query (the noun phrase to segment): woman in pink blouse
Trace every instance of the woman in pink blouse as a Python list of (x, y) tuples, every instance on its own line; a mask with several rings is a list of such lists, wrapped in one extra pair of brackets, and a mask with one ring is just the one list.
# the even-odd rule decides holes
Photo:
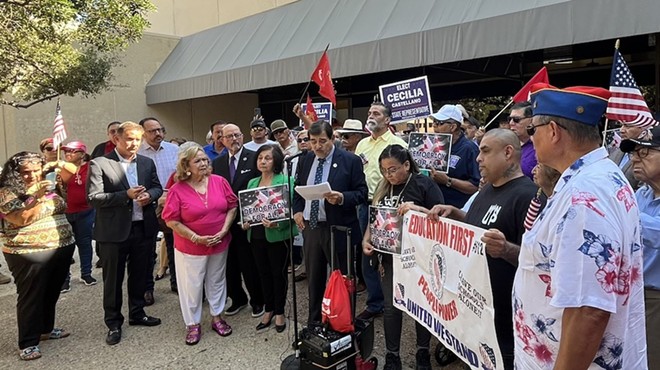
[(213, 318), (211, 327), (218, 335), (227, 336), (232, 333), (232, 329), (221, 316), (226, 300), (226, 274), (227, 251), (231, 236), (228, 231), (236, 213), (237, 199), (228, 182), (220, 176), (212, 175), (209, 160), (200, 146), (194, 146), (180, 151), (177, 166), (176, 175), (178, 182), (170, 188), (162, 215), (167, 225), (174, 231), (175, 247), (175, 262), (180, 304), (183, 317), (187, 327), (186, 344), (191, 345), (198, 343), (201, 337), (201, 309), (204, 289), (208, 300), (210, 311)]

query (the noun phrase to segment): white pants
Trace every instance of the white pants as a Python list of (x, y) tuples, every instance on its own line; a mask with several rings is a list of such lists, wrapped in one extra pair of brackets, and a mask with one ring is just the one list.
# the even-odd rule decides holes
[(219, 316), (224, 309), (227, 294), (226, 285), (226, 273), (227, 251), (217, 254), (202, 256), (185, 254), (175, 249), (175, 263), (178, 289), (180, 305), (184, 321), (187, 326), (200, 323), (202, 314), (203, 292), (205, 288), (211, 316)]

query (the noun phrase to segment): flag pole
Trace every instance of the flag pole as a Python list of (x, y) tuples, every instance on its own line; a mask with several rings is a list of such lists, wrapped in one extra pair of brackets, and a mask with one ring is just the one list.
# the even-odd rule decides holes
[[(303, 99), (305, 96), (312, 81), (311, 78), (310, 78), (307, 83), (301, 96), (298, 102), (298, 104), (301, 104)], [(323, 53), (326, 53), (328, 49), (330, 44), (328, 43)]]
[[(56, 159), (58, 163), (60, 160), (60, 146), (61, 144), (58, 139), (58, 143), (55, 149), (57, 152), (57, 156)], [(56, 115), (59, 113), (57, 112), (60, 106), (60, 98), (58, 97), (56, 109)]]
[(610, 119), (606, 118), (603, 133), (603, 141), (602, 146), (605, 147), (607, 134), (609, 120)]
[(483, 129), (486, 130), (490, 124), (491, 125), (509, 106), (513, 104), (513, 100), (510, 100), (508, 104), (497, 113), (487, 124), (483, 126)]

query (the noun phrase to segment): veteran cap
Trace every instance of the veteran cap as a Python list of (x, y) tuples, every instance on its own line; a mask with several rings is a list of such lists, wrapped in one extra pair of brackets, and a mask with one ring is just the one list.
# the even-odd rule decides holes
[(561, 89), (545, 83), (536, 83), (531, 86), (530, 93), (533, 112), (533, 116), (543, 115), (560, 117), (592, 126), (598, 125), (607, 107), (608, 100), (611, 94), (608, 90), (602, 88), (585, 86), (578, 86)]

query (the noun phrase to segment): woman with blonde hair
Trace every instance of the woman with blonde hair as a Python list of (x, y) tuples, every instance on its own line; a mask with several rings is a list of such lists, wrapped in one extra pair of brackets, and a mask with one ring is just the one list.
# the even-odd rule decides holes
[(177, 164), (176, 175), (178, 182), (169, 189), (162, 216), (166, 223), (174, 232), (175, 246), (175, 265), (181, 310), (187, 329), (185, 341), (188, 345), (197, 344), (201, 337), (202, 294), (205, 290), (212, 318), (211, 328), (222, 337), (232, 334), (232, 329), (221, 316), (227, 295), (226, 286), (226, 267), (228, 246), (231, 239), (229, 228), (234, 219), (238, 201), (229, 184), (224, 178), (211, 174), (211, 167), (207, 156), (201, 146), (192, 146), (180, 151)]

